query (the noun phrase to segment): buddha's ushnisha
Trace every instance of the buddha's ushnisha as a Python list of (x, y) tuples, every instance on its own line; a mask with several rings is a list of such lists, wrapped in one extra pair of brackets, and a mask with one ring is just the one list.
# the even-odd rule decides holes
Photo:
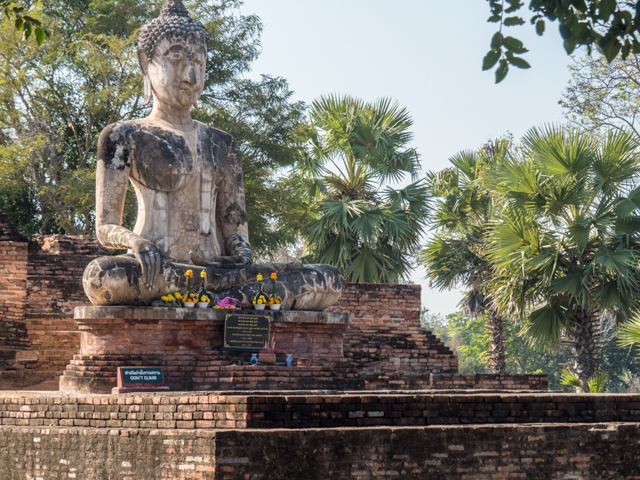
[[(193, 120), (189, 111), (203, 92), (209, 40), (207, 31), (202, 24), (192, 19), (180, 0), (170, 0), (163, 6), (160, 16), (141, 28), (138, 57), (144, 80), (146, 102), (153, 101), (152, 111), (147, 118), (111, 124), (102, 131), (98, 144), (96, 183), (96, 227), (98, 239), (107, 248), (128, 249), (125, 255), (99, 257), (86, 267), (83, 278), (84, 290), (94, 305), (147, 305), (170, 290), (186, 287), (186, 270), (206, 271), (206, 288), (213, 293), (213, 301), (229, 296), (237, 298), (247, 306), (257, 291), (256, 274), (278, 273), (278, 291), (285, 308), (321, 310), (335, 303), (343, 293), (344, 279), (336, 269), (327, 265), (275, 264), (253, 265), (253, 253), (249, 240), (241, 159), (237, 142), (230, 134)], [(132, 183), (137, 196), (138, 210), (136, 223), (132, 231), (122, 226), (122, 217), (128, 181)]]

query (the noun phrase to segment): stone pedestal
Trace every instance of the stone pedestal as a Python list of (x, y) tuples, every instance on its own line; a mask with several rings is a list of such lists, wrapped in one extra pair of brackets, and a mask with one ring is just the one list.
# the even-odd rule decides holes
[[(233, 312), (228, 310), (117, 306), (113, 307), (77, 307), (73, 313), (81, 334), (81, 349), (68, 366), (60, 380), (60, 391), (71, 393), (110, 393), (117, 381), (116, 373), (119, 366), (163, 366), (167, 374), (167, 384), (173, 390), (198, 390), (192, 378), (213, 367), (230, 366), (248, 361), (250, 354), (223, 351), (224, 316)], [(308, 358), (313, 365), (343, 361), (343, 336), (350, 320), (349, 314), (299, 311), (278, 312), (259, 312), (272, 316), (271, 331), (275, 339), (276, 352), (280, 358), (289, 353), (295, 358)], [(242, 311), (241, 314), (259, 314), (253, 311)]]

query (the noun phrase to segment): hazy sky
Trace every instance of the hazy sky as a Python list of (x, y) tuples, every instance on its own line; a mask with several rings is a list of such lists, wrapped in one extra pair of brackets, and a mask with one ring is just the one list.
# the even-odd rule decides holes
[[(252, 77), (267, 74), (286, 78), (297, 99), (310, 103), (323, 94), (345, 93), (370, 101), (383, 97), (392, 97), (409, 110), (414, 120), (414, 145), (420, 153), (423, 171), (438, 170), (447, 167), (449, 157), (461, 150), (478, 148), (487, 141), (510, 132), (518, 139), (532, 126), (563, 121), (562, 110), (558, 103), (569, 78), (567, 67), (571, 60), (565, 53), (555, 24), (548, 24), (544, 37), (537, 37), (530, 26), (505, 28), (505, 34), (521, 38), (530, 52), (523, 57), (533, 66), (528, 70), (511, 69), (502, 84), (494, 85), (494, 72), (481, 72), (481, 63), (497, 25), (487, 23), (488, 7), (487, 0), (400, 0), (393, 2), (378, 0), (245, 0), (241, 13), (258, 15), (263, 22), (262, 55), (253, 65)], [(454, 312), (462, 293), (430, 290), (424, 278), (424, 270), (417, 269), (411, 278), (423, 286), (423, 305), (434, 312), (447, 313)]]

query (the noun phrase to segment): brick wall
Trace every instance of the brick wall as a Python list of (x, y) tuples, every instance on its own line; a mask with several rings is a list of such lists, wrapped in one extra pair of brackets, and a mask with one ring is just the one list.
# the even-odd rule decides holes
[(5, 214), (0, 213), (0, 370), (10, 370), (34, 367), (34, 355), (29, 355), (30, 345), (27, 330), (24, 320), (25, 316), (25, 302), (27, 295), (27, 282), (28, 242), (9, 222)]
[(605, 394), (499, 393), (477, 393), (469, 391), (455, 394), (436, 394), (420, 392), (383, 392), (374, 394), (342, 393), (319, 394), (313, 391), (301, 393), (248, 393), (243, 395), (238, 392), (215, 394), (138, 394), (130, 396), (71, 396), (58, 394), (23, 396), (7, 396), (0, 399), (0, 425), (22, 427), (84, 427), (117, 428), (222, 429), (281, 429), (356, 427), (498, 424), (630, 422), (640, 423), (640, 394)]
[(373, 479), (458, 479), (467, 480), (521, 478), (532, 480), (547, 480), (551, 478), (640, 480), (640, 423), (625, 424), (566, 424), (451, 427), (383, 427), (363, 429), (244, 430), (223, 430), (103, 429), (84, 427), (38, 427), (32, 428), (0, 427), (0, 443), (5, 454), (0, 456), (0, 467), (6, 480), (40, 478), (44, 480), (65, 478), (92, 479), (147, 479), (158, 478), (228, 480), (261, 479), (278, 480)]
[(35, 235), (29, 244), (29, 251), (27, 277), (27, 288), (29, 299), (25, 311), (25, 321), (33, 349), (38, 355), (38, 371), (63, 371), (80, 348), (80, 335), (72, 313), (75, 307), (89, 304), (82, 287), (82, 276), (84, 269), (89, 262), (98, 256), (108, 254), (107, 250), (100, 246), (96, 238), (92, 236), (67, 236), (57, 235), (47, 236)]
[(350, 313), (352, 322), (345, 334), (345, 356), (357, 369), (364, 381), (366, 389), (387, 388), (410, 389), (428, 388), (431, 373), (458, 373), (458, 361), (453, 352), (436, 337), (420, 326), (421, 290), (420, 285), (348, 283), (343, 299), (329, 310), (339, 312)]
[(391, 479), (470, 480), (520, 478), (546, 480), (551, 478), (640, 480), (640, 425), (585, 425), (576, 425), (452, 427), (351, 429), (323, 429), (245, 432), (241, 431), (220, 431), (216, 436), (216, 464), (220, 472), (216, 478), (227, 480), (256, 479), (284, 480), (295, 479), (316, 480), (327, 479)]
[(215, 472), (215, 431), (190, 432), (165, 430), (150, 430), (134, 431), (126, 429), (103, 430), (87, 428), (40, 429), (0, 428), (0, 442), (3, 446), (3, 453), (0, 457), (0, 465), (3, 480), (42, 479), (67, 479), (90, 480), (113, 479), (129, 480), (138, 479), (219, 479)]
[(417, 285), (391, 284), (352, 283), (347, 285), (346, 291), (340, 301), (328, 310), (343, 313), (350, 313), (352, 317), (352, 324), (359, 326), (388, 326), (392, 325), (420, 327), (421, 293), (421, 286)]

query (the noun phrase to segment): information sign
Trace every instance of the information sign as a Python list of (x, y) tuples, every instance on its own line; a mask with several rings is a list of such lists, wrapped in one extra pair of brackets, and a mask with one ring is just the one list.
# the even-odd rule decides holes
[(162, 368), (156, 367), (122, 367), (121, 370), (123, 383), (164, 383)]
[(265, 346), (269, 342), (270, 322), (270, 316), (256, 315), (228, 314), (225, 319), (223, 348), (227, 350), (248, 351), (257, 352)]

